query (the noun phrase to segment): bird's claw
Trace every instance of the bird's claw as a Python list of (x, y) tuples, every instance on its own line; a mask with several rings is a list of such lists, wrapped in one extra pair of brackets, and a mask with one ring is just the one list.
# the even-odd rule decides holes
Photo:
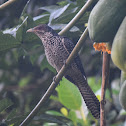
[(53, 79), (54, 82), (56, 82), (56, 76), (54, 76)]
[[(56, 85), (56, 76), (53, 77), (53, 81)], [(61, 83), (57, 84), (60, 85), (60, 84)]]
[(102, 100), (101, 103), (103, 105), (107, 104), (106, 103), (106, 100)]

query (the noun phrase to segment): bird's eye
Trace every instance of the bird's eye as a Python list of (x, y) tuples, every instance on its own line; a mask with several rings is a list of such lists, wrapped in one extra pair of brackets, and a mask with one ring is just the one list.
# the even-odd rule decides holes
[(37, 34), (42, 34), (40, 35), (44, 34), (44, 31), (43, 30), (39, 31), (36, 31)]

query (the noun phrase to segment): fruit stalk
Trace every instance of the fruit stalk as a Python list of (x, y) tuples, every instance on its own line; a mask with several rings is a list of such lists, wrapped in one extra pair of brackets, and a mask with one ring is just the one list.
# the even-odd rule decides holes
[(106, 125), (105, 118), (105, 112), (104, 108), (105, 102), (105, 95), (106, 85), (108, 84), (109, 80), (109, 76), (110, 62), (110, 56), (107, 52), (103, 52), (103, 58), (102, 73), (102, 80), (101, 95), (100, 110), (100, 126), (105, 126)]

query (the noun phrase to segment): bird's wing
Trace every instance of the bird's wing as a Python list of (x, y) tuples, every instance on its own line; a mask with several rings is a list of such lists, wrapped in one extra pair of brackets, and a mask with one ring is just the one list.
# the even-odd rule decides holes
[[(64, 47), (68, 53), (70, 56), (70, 54), (72, 51), (74, 47), (75, 46), (71, 40), (66, 37), (63, 37), (62, 40)], [(78, 68), (85, 77), (85, 74), (81, 61), (79, 56), (77, 55), (74, 59), (74, 61), (76, 64)]]

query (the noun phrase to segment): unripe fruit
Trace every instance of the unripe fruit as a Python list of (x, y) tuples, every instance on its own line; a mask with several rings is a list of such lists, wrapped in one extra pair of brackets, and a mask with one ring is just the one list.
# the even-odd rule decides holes
[(113, 63), (120, 69), (125, 72), (126, 72), (126, 17), (125, 17), (120, 27), (119, 28), (119, 29), (115, 37), (112, 45), (111, 56)]
[(107, 42), (112, 41), (120, 25), (126, 14), (126, 0), (99, 0), (98, 2), (91, 12), (90, 16), (89, 17), (88, 25), (89, 35), (91, 39), (95, 42)]
[(125, 80), (121, 87), (121, 89), (119, 95), (119, 100), (121, 105), (124, 110), (126, 110), (126, 80)]

